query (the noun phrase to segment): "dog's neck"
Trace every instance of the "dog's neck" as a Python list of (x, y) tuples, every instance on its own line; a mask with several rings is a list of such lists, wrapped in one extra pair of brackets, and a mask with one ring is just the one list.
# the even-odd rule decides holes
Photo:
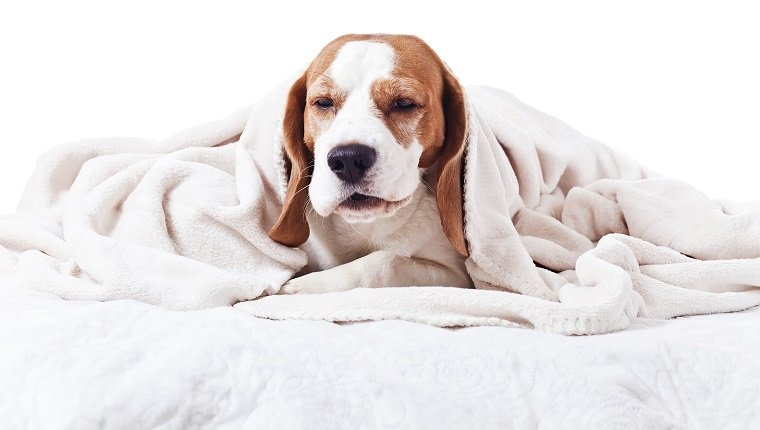
[(445, 238), (442, 234), (434, 195), (425, 183), (421, 183), (415, 191), (410, 202), (390, 217), (377, 219), (366, 223), (348, 223), (340, 215), (332, 214), (324, 218), (308, 207), (307, 216), (311, 231), (309, 239), (302, 247), (310, 256), (306, 271), (322, 270), (351, 261), (378, 250), (391, 250), (403, 255), (412, 255), (418, 252), (422, 241), (433, 240), (434, 235)]

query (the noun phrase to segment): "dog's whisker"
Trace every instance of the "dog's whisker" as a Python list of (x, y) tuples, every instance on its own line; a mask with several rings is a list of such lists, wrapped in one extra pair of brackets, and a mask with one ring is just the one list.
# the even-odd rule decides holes
[(303, 172), (311, 168), (312, 166), (313, 168), (313, 164), (309, 165), (308, 165), (304, 168), (299, 171), (298, 174), (299, 175), (303, 174)]
[(361, 236), (363, 236), (356, 228), (353, 224), (348, 224), (353, 231), (354, 232), (358, 235)]
[(307, 189), (308, 189), (309, 185), (308, 183), (307, 185), (306, 185), (300, 189), (296, 191), (296, 193), (292, 196), (295, 196), (299, 194), (301, 192)]
[(429, 191), (434, 194), (434, 191), (431, 185), (426, 182), (424, 178), (421, 178), (420, 180), (424, 187)]

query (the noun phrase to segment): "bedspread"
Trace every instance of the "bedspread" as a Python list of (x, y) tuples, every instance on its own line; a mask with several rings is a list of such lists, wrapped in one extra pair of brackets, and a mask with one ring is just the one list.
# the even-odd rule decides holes
[(74, 429), (317, 428), (345, 429), (368, 428), (543, 428), (548, 429), (571, 428), (751, 428), (760, 424), (760, 341), (760, 308), (737, 313), (661, 320), (639, 318), (625, 331), (595, 336), (562, 336), (543, 332), (501, 327), (440, 328), (404, 321), (382, 321), (338, 324), (321, 321), (273, 321), (256, 318), (228, 306), (180, 313), (128, 299), (107, 302), (65, 301), (48, 294), (0, 287), (0, 419), (2, 428)]

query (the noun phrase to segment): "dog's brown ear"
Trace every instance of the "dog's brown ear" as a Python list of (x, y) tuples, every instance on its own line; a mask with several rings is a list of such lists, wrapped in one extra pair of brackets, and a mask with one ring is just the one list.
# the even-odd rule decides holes
[(463, 193), (464, 153), (467, 136), (467, 115), (463, 91), (459, 83), (453, 75), (443, 65), (444, 85), (442, 101), (443, 105), (445, 122), (445, 138), (440, 160), (439, 174), (436, 186), (436, 198), (443, 229), (448, 239), (457, 251), (464, 256), (468, 256), (468, 251), (464, 231)]
[(283, 120), (283, 144), (289, 170), (289, 182), (282, 210), (278, 220), (268, 233), (270, 238), (286, 246), (295, 247), (302, 245), (309, 238), (309, 228), (306, 217), (306, 209), (312, 165), (312, 156), (304, 141), (304, 118), (306, 102), (306, 85), (307, 75), (305, 72), (292, 86), (289, 92)]

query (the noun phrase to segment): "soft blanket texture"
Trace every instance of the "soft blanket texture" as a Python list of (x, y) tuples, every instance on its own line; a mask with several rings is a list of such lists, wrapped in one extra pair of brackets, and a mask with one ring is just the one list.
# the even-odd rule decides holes
[(477, 290), (436, 287), (358, 289), (342, 293), (254, 298), (272, 294), (307, 261), (304, 252), (274, 243), (265, 233), (278, 216), (287, 181), (281, 146), (284, 86), (251, 108), (158, 142), (135, 139), (98, 139), (66, 145), (44, 155), (29, 183), (17, 214), (0, 220), (0, 272), (5, 283), (50, 292), (67, 299), (109, 300), (130, 298), (175, 309), (192, 309), (231, 304), (252, 315), (277, 319), (371, 320), (397, 318), (443, 326), (474, 325), (517, 325), (566, 334), (594, 334), (626, 328), (635, 317), (659, 318), (741, 310), (760, 303), (760, 205), (712, 201), (685, 183), (654, 176), (636, 163), (497, 89), (468, 88), (469, 131), (465, 165), (465, 232), (471, 254), (466, 264)]
[(4, 288), (0, 289), (0, 412), (3, 429), (178, 429), (610, 429), (752, 429), (760, 424), (760, 341), (760, 308), (739, 313), (667, 320), (636, 319), (628, 330), (599, 336), (560, 336), (542, 332), (496, 327), (471, 327), (449, 331), (401, 320), (337, 325), (320, 321), (268, 321), (225, 307), (178, 313), (134, 301), (89, 302), (65, 301), (49, 295)]

